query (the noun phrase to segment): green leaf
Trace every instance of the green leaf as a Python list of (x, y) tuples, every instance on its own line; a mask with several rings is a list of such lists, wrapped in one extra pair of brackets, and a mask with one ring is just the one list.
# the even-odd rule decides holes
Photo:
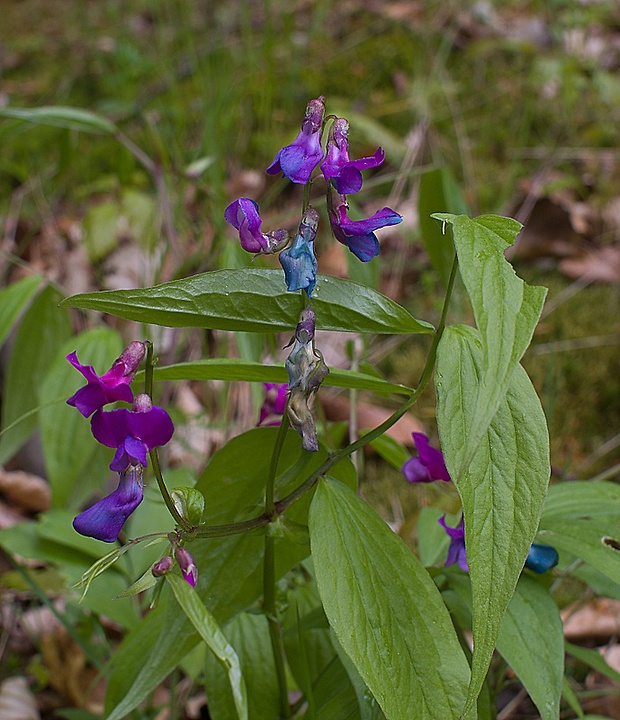
[[(302, 299), (299, 294), (287, 292), (281, 270), (244, 267), (239, 269), (210, 272), (144, 289), (109, 291), (76, 295), (62, 302), (68, 306), (105, 312), (126, 319), (172, 327), (190, 327), (258, 332), (294, 330), (302, 307)], [(387, 334), (432, 333), (432, 326), (415, 320), (404, 308), (386, 297), (368, 288), (340, 278), (319, 276), (312, 303), (317, 315), (317, 328), (350, 332)]]
[[(83, 417), (75, 408), (61, 402), (41, 409), (39, 413), (41, 433), (46, 470), (53, 492), (53, 503), (55, 507), (65, 507), (70, 501), (74, 507), (85, 498), (86, 494), (92, 491), (95, 483), (102, 482), (108, 471), (106, 465), (93, 462), (99, 447), (93, 438), (89, 420)], [(82, 364), (91, 364), (102, 375), (122, 351), (122, 342), (118, 334), (111, 329), (100, 327), (88, 331), (70, 340), (59, 351), (52, 363), (48, 357), (49, 368), (39, 387), (39, 402), (43, 407), (49, 398), (68, 398), (85, 383), (83, 376), (66, 360), (66, 355), (75, 350)], [(73, 492), (79, 482), (78, 496)]]
[(469, 674), (469, 668), (447, 610), (431, 578), (408, 548), (354, 492), (331, 478), (321, 481), (311, 505), (310, 528), (313, 558), (319, 591), (328, 619), (339, 641), (382, 708), (388, 720), (410, 720), (412, 707), (416, 712), (416, 719), (448, 720), (457, 718), (464, 705)]
[(497, 640), (497, 649), (516, 674), (539, 710), (541, 720), (557, 720), (559, 716), (563, 677), (564, 655), (563, 627), (558, 608), (548, 591), (538, 582), (524, 574), (520, 579), (513, 597), (509, 604), (503, 619), (500, 633)]
[(226, 670), (239, 720), (248, 720), (248, 706), (246, 686), (244, 681), (238, 656), (214, 618), (202, 602), (196, 591), (184, 580), (177, 575), (171, 573), (164, 576), (171, 587), (175, 597), (181, 608), (201, 637)]
[(78, 108), (58, 106), (47, 106), (35, 108), (15, 108), (10, 106), (0, 109), (0, 118), (11, 118), (31, 123), (94, 133), (114, 134), (117, 130), (116, 126), (107, 119), (88, 111)]
[(590, 667), (612, 680), (616, 683), (620, 683), (620, 673), (609, 665), (603, 656), (597, 650), (575, 645), (566, 640), (565, 647), (567, 654), (568, 654), (586, 664)]
[[(71, 334), (69, 319), (66, 311), (57, 309), (60, 293), (48, 286), (36, 298), (24, 316), (17, 333), (8, 364), (2, 401), (2, 424), (5, 430), (0, 438), (0, 465), (9, 460), (35, 430), (37, 425), (37, 415), (34, 413), (20, 420), (25, 415), (39, 406), (38, 389), (55, 355)], [(46, 400), (51, 401), (58, 399), (53, 397)], [(16, 424), (8, 428), (14, 421)]]
[[(288, 376), (283, 363), (270, 365), (238, 359), (215, 358), (154, 368), (154, 381), (189, 379), (193, 380), (216, 380), (254, 382), (271, 382), (282, 383), (287, 382)], [(389, 382), (373, 375), (339, 368), (330, 368), (330, 372), (322, 385), (327, 386), (374, 391), (381, 394), (392, 393), (409, 396), (413, 390), (405, 386)], [(143, 378), (143, 371), (135, 377), (138, 382)]]
[(400, 471), (403, 465), (411, 456), (409, 451), (395, 439), (385, 433), (373, 440), (369, 443), (372, 447), (379, 455), (396, 469)]
[(176, 507), (180, 515), (188, 521), (192, 525), (196, 525), (201, 522), (205, 504), (205, 499), (203, 495), (192, 487), (185, 487), (181, 486), (172, 491), (171, 496)]
[(474, 407), (468, 417), (469, 422), (465, 445), (458, 466), (450, 468), (453, 479), (458, 479), (466, 470), (473, 457), (506, 393), (513, 373), (529, 343), (541, 312), (546, 292), (546, 288), (529, 286), (516, 275), (512, 267), (505, 259), (504, 252), (513, 241), (522, 226), (516, 220), (494, 216), (481, 216), (473, 220), (466, 217), (439, 213), (432, 216), (452, 224), (455, 244), (459, 263), (459, 270), (471, 301), (480, 337), (477, 341), (482, 351), (482, 360)]
[[(264, 615), (241, 613), (224, 628), (224, 632), (230, 644), (237, 652), (248, 693), (248, 716), (250, 720), (279, 720), (279, 694), (273, 654), (269, 637), (268, 623)], [(212, 720), (228, 720), (235, 715), (234, 701), (223, 670), (220, 664), (216, 662), (212, 654), (208, 654), (206, 662), (206, 671), (205, 688), (209, 698), (209, 713)]]
[(620, 583), (620, 533), (617, 526), (620, 521), (620, 485), (610, 482), (575, 481), (555, 484), (550, 489), (540, 524), (541, 541), (551, 544), (580, 558), (616, 583)]
[(23, 279), (14, 283), (0, 291), (0, 346), (3, 344), (16, 321), (25, 306), (40, 286), (42, 281), (41, 277), (34, 275)]
[(447, 168), (442, 167), (427, 171), (421, 175), (418, 199), (418, 208), (420, 227), (425, 248), (434, 269), (439, 275), (443, 285), (447, 286), (455, 253), (453, 240), (450, 235), (443, 232), (441, 226), (431, 217), (431, 213), (439, 211), (457, 214), (468, 214), (467, 205), (453, 177)]
[(121, 210), (119, 205), (116, 201), (110, 200), (90, 207), (86, 213), (84, 220), (84, 243), (91, 263), (96, 263), (111, 253), (118, 245), (119, 222)]
[[(508, 389), (472, 457), (468, 459), (471, 448), (470, 434), (473, 426), (473, 418), (478, 412), (479, 389), (485, 378), (486, 364), (478, 331), (466, 326), (453, 326), (446, 329), (439, 345), (436, 375), (438, 428), (448, 470), (455, 481), (464, 509), (467, 555), (472, 585), (474, 649), (471, 686), (468, 698), (468, 708), (472, 708), (485, 678), (504, 612), (509, 602), (538, 526), (550, 473), (547, 427), (540, 402), (526, 372), (518, 364), (509, 381)], [(459, 476), (458, 467), (466, 470)]]

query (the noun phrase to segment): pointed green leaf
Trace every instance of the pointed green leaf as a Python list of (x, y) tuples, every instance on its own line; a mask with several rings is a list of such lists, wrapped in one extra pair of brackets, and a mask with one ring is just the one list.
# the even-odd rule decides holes
[(0, 346), (3, 344), (24, 307), (32, 297), (41, 284), (42, 280), (41, 277), (35, 275), (23, 279), (14, 283), (0, 291)]
[[(436, 376), (438, 428), (448, 470), (455, 481), (464, 509), (467, 554), (472, 585), (474, 649), (471, 686), (467, 706), (472, 708), (486, 675), (504, 612), (510, 600), (538, 526), (550, 473), (546, 421), (537, 395), (525, 371), (518, 364), (509, 382), (508, 389), (470, 460), (466, 460), (471, 450), (470, 434), (474, 416), (478, 411), (479, 388), (485, 376), (486, 364), (479, 333), (471, 327), (453, 326), (446, 329), (439, 346)], [(460, 467), (466, 468), (458, 477)]]
[(106, 119), (89, 111), (78, 108), (58, 106), (49, 106), (34, 108), (16, 108), (8, 106), (0, 109), (0, 118), (10, 118), (26, 122), (93, 133), (113, 134), (118, 130), (113, 123)]
[[(248, 715), (250, 720), (279, 720), (279, 694), (273, 653), (270, 641), (267, 619), (264, 615), (241, 613), (224, 628), (224, 632), (229, 642), (238, 654), (242, 673), (246, 683), (248, 694)], [(205, 688), (209, 698), (209, 714), (212, 720), (228, 720), (235, 715), (234, 701), (223, 670), (220, 664), (216, 662), (213, 655), (209, 653), (206, 660), (206, 669)]]
[[(191, 327), (258, 332), (294, 330), (303, 301), (299, 294), (287, 292), (282, 271), (246, 267), (238, 269), (210, 272), (144, 289), (109, 291), (76, 295), (65, 300), (63, 304), (73, 307), (100, 311), (135, 321), (173, 327)], [(379, 334), (432, 333), (432, 325), (415, 320), (402, 306), (369, 288), (339, 278), (319, 276), (312, 303), (317, 315), (317, 329)]]
[(466, 217), (439, 213), (432, 217), (452, 224), (460, 273), (471, 301), (480, 336), (479, 341), (482, 352), (482, 363), (474, 410), (470, 413), (466, 447), (460, 458), (460, 464), (452, 470), (454, 479), (460, 477), (465, 471), (506, 393), (512, 374), (529, 344), (543, 306), (546, 289), (541, 287), (531, 287), (518, 277), (504, 255), (504, 251), (514, 240), (521, 226), (516, 220), (494, 216), (481, 216), (473, 220)]
[(497, 649), (516, 674), (539, 710), (541, 720), (557, 720), (559, 716), (563, 677), (564, 655), (563, 627), (558, 608), (547, 589), (534, 579), (523, 575), (520, 579), (513, 597), (509, 604), (503, 619), (500, 633), (497, 640)]
[(320, 483), (311, 505), (310, 528), (313, 557), (318, 587), (327, 617), (339, 641), (382, 708), (388, 720), (410, 720), (413, 707), (418, 720), (457, 720), (463, 707), (469, 675), (469, 668), (447, 610), (438, 591), (427, 572), (398, 536), (352, 491), (333, 479), (327, 478)]
[[(0, 465), (9, 460), (35, 430), (37, 425), (37, 414), (34, 413), (20, 420), (25, 414), (39, 406), (38, 389), (49, 367), (50, 363), (71, 333), (67, 311), (58, 309), (60, 294), (51, 287), (46, 287), (36, 298), (26, 313), (19, 327), (8, 364), (2, 400), (2, 425), (5, 430), (0, 438)], [(19, 420), (10, 430), (5, 428)], [(48, 402), (58, 399), (50, 396)]]
[(164, 576), (171, 588), (181, 608), (201, 637), (226, 670), (233, 697), (235, 709), (239, 720), (248, 720), (248, 706), (246, 686), (242, 673), (238, 656), (214, 618), (202, 602), (197, 592), (187, 582), (177, 575), (171, 573)]
[[(254, 382), (268, 382), (285, 383), (289, 379), (283, 363), (270, 365), (234, 358), (214, 358), (154, 368), (154, 381), (189, 379), (187, 380), (216, 380)], [(326, 386), (367, 390), (383, 394), (392, 393), (409, 396), (413, 390), (405, 386), (387, 381), (373, 375), (340, 368), (330, 368), (330, 373), (322, 384)], [(143, 378), (143, 371), (135, 377), (138, 382)]]

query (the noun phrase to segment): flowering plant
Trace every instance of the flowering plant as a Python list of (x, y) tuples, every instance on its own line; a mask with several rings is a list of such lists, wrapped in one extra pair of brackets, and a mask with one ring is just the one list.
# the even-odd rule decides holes
[[(278, 254), (279, 268), (248, 267), (210, 272), (150, 288), (82, 294), (66, 299), (62, 304), (160, 326), (265, 333), (286, 332), (290, 340), (283, 365), (207, 360), (159, 366), (151, 342), (133, 341), (101, 377), (73, 351), (66, 358), (86, 382), (67, 401), (108, 455), (105, 462), (116, 478), (113, 491), (85, 507), (72, 521), (76, 532), (113, 545), (83, 576), (86, 588), (131, 549), (165, 544), (123, 596), (149, 592), (153, 608), (116, 650), (106, 698), (106, 720), (120, 720), (134, 711), (170, 672), (188, 660), (201, 642), (211, 650), (196, 674), (205, 684), (211, 718), (428, 718), (434, 720), (492, 718), (488, 670), (496, 649), (521, 680), (545, 720), (559, 717), (564, 647), (559, 613), (546, 581), (558, 563), (565, 568), (575, 557), (620, 583), (611, 528), (598, 545), (576, 542), (558, 510), (575, 501), (574, 522), (585, 504), (595, 517), (617, 491), (599, 482), (595, 499), (586, 488), (547, 491), (550, 472), (546, 422), (538, 397), (521, 363), (541, 313), (546, 291), (520, 280), (504, 256), (521, 227), (509, 218), (436, 213), (438, 257), (450, 257), (444, 305), (436, 326), (414, 318), (405, 308), (368, 286), (320, 274), (316, 248), (332, 236), (351, 251), (353, 261), (369, 262), (381, 252), (377, 231), (401, 223), (402, 215), (387, 206), (362, 219), (351, 219), (348, 196), (363, 192), (363, 171), (378, 169), (386, 159), (382, 149), (354, 161), (350, 157), (348, 120), (326, 114), (326, 99), (310, 101), (297, 139), (280, 150), (266, 171), (304, 187), (300, 213), (293, 227), (264, 230), (259, 206), (252, 198), (233, 199), (223, 213), (245, 251), (255, 256)], [(160, 465), (158, 447), (164, 454), (176, 431), (167, 409), (154, 404), (160, 380), (210, 381), (224, 377), (263, 383), (266, 394), (256, 426), (229, 440), (211, 457), (199, 478), (173, 488)], [(356, 369), (328, 368), (322, 351), (330, 340), (318, 331), (427, 336), (431, 342), (417, 386), (409, 388)], [(359, 495), (359, 478), (350, 456), (372, 443), (403, 473), (409, 491), (443, 493), (444, 500), (420, 512), (416, 554)], [(328, 386), (389, 393), (399, 400), (385, 422), (334, 445), (319, 406)], [(417, 431), (412, 437), (418, 455), (380, 443), (389, 429), (413, 407), (433, 379), (437, 397), (437, 440)], [(152, 533), (133, 530), (151, 474), (168, 515)], [(458, 274), (471, 304), (474, 324), (448, 324), (449, 308)], [(545, 633), (536, 653), (525, 652)], [(604, 526), (586, 526), (591, 538)]]

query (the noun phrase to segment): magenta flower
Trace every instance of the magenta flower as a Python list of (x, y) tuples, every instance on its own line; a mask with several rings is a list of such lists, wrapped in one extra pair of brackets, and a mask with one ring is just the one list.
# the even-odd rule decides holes
[(260, 409), (258, 426), (275, 426), (280, 425), (280, 418), (284, 413), (286, 406), (288, 387), (287, 383), (280, 384), (276, 383), (264, 383), (266, 394), (265, 399)]
[(183, 547), (177, 547), (175, 551), (175, 557), (181, 570), (183, 577), (190, 586), (194, 588), (198, 581), (198, 571), (193, 558), (187, 549)]
[(142, 466), (138, 465), (127, 469), (119, 474), (119, 483), (117, 489), (77, 516), (73, 522), (74, 529), (82, 535), (95, 538), (107, 542), (114, 542), (127, 519), (143, 500)]
[(425, 482), (432, 482), (436, 480), (450, 481), (451, 479), (446, 467), (443, 453), (430, 445), (428, 437), (421, 433), (411, 433), (418, 453), (418, 457), (413, 457), (406, 461), (402, 467), (402, 471), (407, 481), (411, 483)]
[(347, 215), (348, 205), (345, 195), (337, 193), (328, 193), (328, 200), (329, 217), (333, 233), (337, 240), (348, 247), (362, 262), (368, 262), (379, 254), (380, 246), (375, 231), (383, 227), (394, 225), (401, 222), (402, 218), (399, 214), (387, 207), (380, 210), (367, 219), (356, 221), (350, 220)]
[(174, 431), (173, 423), (166, 411), (157, 406), (153, 406), (150, 397), (145, 394), (137, 395), (131, 411), (124, 408), (110, 411), (98, 410), (91, 419), (91, 426), (94, 437), (102, 444), (117, 449), (114, 459), (110, 465), (110, 469), (117, 472), (123, 472), (133, 466), (147, 466), (147, 453), (154, 448), (166, 444), (170, 439)]
[(446, 561), (444, 566), (449, 566), (458, 563), (459, 567), (465, 572), (469, 571), (466, 555), (464, 524), (463, 516), (459, 524), (456, 528), (449, 527), (445, 522), (445, 514), (438, 520), (439, 524), (443, 527), (450, 538), (450, 544)]
[(87, 385), (81, 388), (71, 397), (67, 400), (67, 404), (76, 407), (84, 417), (88, 417), (108, 403), (122, 401), (131, 403), (133, 399), (133, 394), (129, 386), (146, 352), (146, 348), (143, 342), (135, 341), (130, 343), (121, 355), (104, 375), (98, 376), (92, 366), (79, 364), (76, 352), (70, 353), (66, 359), (82, 374), (87, 381)]
[(349, 160), (349, 144), (348, 140), (349, 122), (343, 118), (336, 118), (331, 127), (328, 139), (326, 157), (320, 166), (326, 180), (332, 182), (338, 193), (343, 195), (356, 193), (362, 188), (362, 170), (376, 167), (382, 164), (385, 158), (385, 152), (379, 147), (374, 155), (353, 161)]
[(282, 249), (287, 243), (289, 239), (288, 232), (284, 229), (280, 229), (264, 234), (261, 229), (262, 222), (257, 204), (254, 200), (247, 198), (240, 198), (229, 205), (226, 209), (224, 214), (226, 221), (238, 230), (241, 244), (245, 251), (258, 254), (272, 254)]
[(305, 116), (300, 132), (293, 143), (279, 150), (275, 158), (265, 172), (274, 175), (281, 173), (294, 183), (303, 184), (308, 182), (313, 171), (320, 162), (323, 156), (321, 145), (321, 134), (325, 109), (324, 102), (325, 98), (322, 96), (307, 105)]

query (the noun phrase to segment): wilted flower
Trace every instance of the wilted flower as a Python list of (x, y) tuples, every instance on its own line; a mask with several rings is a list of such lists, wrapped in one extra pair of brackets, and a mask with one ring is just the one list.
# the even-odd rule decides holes
[(117, 489), (77, 516), (73, 522), (74, 529), (82, 535), (95, 538), (107, 542), (114, 542), (127, 519), (143, 500), (143, 482), (142, 477), (143, 469), (140, 464), (129, 468), (119, 474), (119, 483)]
[(525, 562), (525, 567), (538, 574), (542, 574), (558, 564), (559, 558), (558, 552), (554, 547), (542, 544), (533, 543), (531, 547)]
[(266, 173), (275, 175), (281, 172), (291, 181), (298, 184), (306, 184), (309, 180), (312, 173), (323, 157), (323, 152), (321, 146), (321, 133), (325, 108), (324, 103), (325, 98), (322, 96), (307, 105), (305, 116), (301, 130), (294, 142), (278, 151), (274, 160), (267, 169)]
[(180, 568), (184, 579), (192, 587), (196, 587), (198, 580), (198, 571), (193, 558), (187, 549), (183, 547), (177, 547), (175, 550), (175, 557)]
[(418, 457), (413, 457), (406, 461), (402, 467), (402, 471), (407, 481), (411, 483), (425, 482), (431, 482), (437, 480), (450, 481), (451, 479), (445, 464), (443, 453), (430, 445), (428, 437), (422, 433), (411, 433), (418, 453)]
[(439, 524), (443, 527), (450, 538), (450, 544), (447, 559), (444, 565), (449, 566), (458, 562), (459, 567), (465, 572), (469, 571), (466, 555), (464, 524), (463, 516), (458, 526), (454, 528), (449, 527), (445, 522), (445, 515), (438, 519)]
[(333, 233), (337, 240), (348, 247), (363, 263), (369, 261), (379, 254), (380, 248), (375, 232), (378, 229), (400, 223), (403, 219), (399, 214), (387, 207), (380, 210), (367, 219), (356, 221), (350, 220), (347, 215), (349, 206), (345, 195), (338, 193), (328, 192), (328, 207), (330, 221)]
[(288, 387), (287, 383), (280, 384), (276, 383), (263, 383), (266, 393), (265, 399), (260, 409), (258, 426), (271, 426), (280, 424), (280, 417), (284, 413), (286, 406)]
[(84, 417), (88, 417), (108, 403), (122, 401), (131, 403), (133, 399), (133, 394), (129, 386), (137, 369), (145, 355), (146, 350), (145, 343), (137, 341), (132, 341), (107, 372), (99, 377), (92, 366), (79, 364), (76, 352), (70, 353), (66, 359), (82, 374), (87, 381), (87, 385), (81, 388), (71, 397), (67, 400), (67, 404), (76, 407)]
[(229, 205), (226, 209), (224, 214), (226, 221), (238, 230), (241, 244), (244, 250), (252, 253), (263, 254), (272, 254), (282, 249), (289, 242), (289, 236), (287, 230), (283, 229), (263, 233), (261, 229), (262, 222), (257, 204), (254, 200), (247, 198), (240, 198)]
[(174, 431), (173, 423), (166, 411), (159, 407), (152, 405), (151, 398), (145, 394), (136, 395), (132, 411), (123, 408), (110, 411), (98, 410), (91, 420), (91, 427), (94, 436), (101, 444), (118, 449), (109, 469), (121, 473), (134, 465), (147, 466), (147, 453), (154, 448), (166, 444), (170, 439)]
[(302, 437), (302, 447), (306, 450), (314, 452), (318, 450), (318, 443), (314, 421), (311, 410), (311, 403), (322, 382), (329, 372), (321, 354), (314, 348), (315, 321), (315, 314), (311, 307), (307, 307), (302, 312), (296, 329), (293, 348), (285, 363), (289, 378), (289, 394), (288, 415), (291, 425)]
[(331, 126), (328, 138), (326, 158), (321, 165), (321, 169), (326, 180), (332, 182), (338, 193), (343, 195), (356, 193), (362, 188), (362, 170), (376, 167), (382, 164), (385, 158), (385, 152), (379, 147), (373, 156), (361, 158), (354, 161), (350, 161), (348, 152), (349, 148), (348, 134), (349, 124), (345, 118), (336, 118)]
[(291, 246), (280, 253), (279, 260), (284, 270), (286, 283), (288, 291), (305, 290), (309, 298), (315, 286), (318, 266), (314, 250), (314, 243), (319, 221), (319, 214), (314, 208), (308, 207), (302, 218), (296, 237)]

